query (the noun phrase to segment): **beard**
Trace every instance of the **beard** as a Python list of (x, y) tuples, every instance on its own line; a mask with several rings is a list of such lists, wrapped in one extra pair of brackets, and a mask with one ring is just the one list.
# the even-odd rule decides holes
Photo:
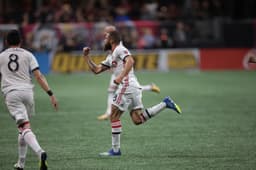
[(106, 51), (111, 50), (111, 44), (109, 43), (105, 43), (104, 46), (103, 50)]

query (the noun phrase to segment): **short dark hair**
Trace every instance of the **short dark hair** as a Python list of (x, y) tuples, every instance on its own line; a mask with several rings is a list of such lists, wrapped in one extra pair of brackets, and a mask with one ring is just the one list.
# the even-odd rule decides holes
[(118, 31), (111, 31), (109, 34), (110, 39), (113, 40), (114, 43), (119, 43), (121, 40), (121, 36)]
[(9, 46), (12, 45), (19, 45), (21, 41), (21, 36), (18, 30), (10, 30), (7, 35), (6, 37), (6, 41)]

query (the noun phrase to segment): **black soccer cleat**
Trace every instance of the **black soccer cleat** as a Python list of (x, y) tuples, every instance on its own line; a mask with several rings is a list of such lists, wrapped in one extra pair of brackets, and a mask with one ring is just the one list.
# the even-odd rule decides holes
[(23, 170), (25, 169), (21, 168), (19, 164), (17, 163), (15, 164), (14, 165), (14, 169), (17, 170)]
[(46, 152), (43, 152), (41, 155), (41, 159), (39, 163), (40, 169), (41, 170), (47, 170), (48, 169), (46, 159), (47, 161), (47, 156)]

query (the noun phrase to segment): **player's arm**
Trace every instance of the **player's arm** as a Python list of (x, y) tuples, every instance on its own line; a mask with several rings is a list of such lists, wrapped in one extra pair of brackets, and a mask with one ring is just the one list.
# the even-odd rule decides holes
[(116, 77), (114, 81), (116, 84), (120, 84), (125, 76), (127, 76), (129, 72), (130, 72), (133, 66), (134, 62), (134, 60), (132, 56), (131, 55), (127, 55), (129, 56), (126, 56), (124, 60), (125, 62), (124, 68), (123, 69), (121, 73)]
[(256, 57), (251, 56), (249, 59), (249, 63), (256, 63)]
[(101, 64), (98, 65), (94, 63), (89, 55), (90, 49), (89, 47), (84, 47), (83, 50), (84, 59), (85, 59), (90, 69), (93, 73), (98, 74), (108, 69), (110, 68), (106, 66)]
[(47, 81), (44, 76), (40, 71), (39, 69), (35, 69), (34, 71), (33, 69), (33, 73), (36, 80), (44, 91), (49, 95), (52, 105), (55, 109), (56, 110), (58, 110), (58, 104), (56, 98), (50, 88)]

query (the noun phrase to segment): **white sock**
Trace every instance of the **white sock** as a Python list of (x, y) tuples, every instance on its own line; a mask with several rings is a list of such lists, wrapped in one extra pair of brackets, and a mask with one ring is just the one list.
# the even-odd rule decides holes
[(120, 137), (122, 129), (121, 121), (119, 120), (117, 121), (115, 121), (111, 122), (112, 130), (112, 147), (114, 151), (114, 152), (118, 152), (120, 148)]
[(118, 152), (120, 148), (120, 136), (122, 135), (118, 134), (112, 134), (112, 147), (114, 151), (114, 152)]
[(145, 109), (141, 115), (141, 116), (144, 120), (145, 121), (146, 121), (151, 118), (158, 114), (159, 113), (164, 109), (166, 108), (166, 103), (162, 102), (158, 104), (149, 108)]
[(151, 91), (152, 89), (152, 85), (141, 85), (142, 91)]
[(22, 133), (22, 135), (25, 141), (37, 155), (40, 160), (41, 158), (41, 153), (44, 152), (40, 146), (34, 134), (31, 130), (32, 129), (25, 129)]
[(24, 139), (20, 133), (18, 136), (18, 166), (19, 164), (20, 168), (24, 168), (25, 164), (25, 162), (27, 151), (27, 145)]

